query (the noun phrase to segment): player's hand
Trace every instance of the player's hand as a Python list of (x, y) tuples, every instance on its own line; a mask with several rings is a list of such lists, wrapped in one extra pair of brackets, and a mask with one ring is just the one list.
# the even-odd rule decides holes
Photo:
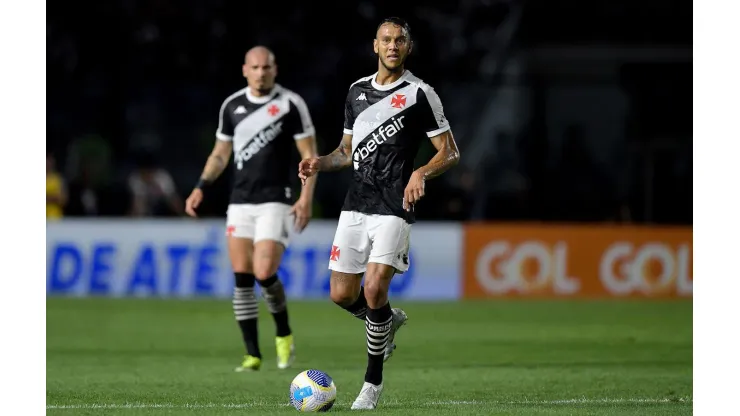
[(298, 171), (298, 175), (304, 185), (307, 178), (308, 178), (316, 174), (319, 170), (319, 160), (318, 156), (313, 158), (303, 159), (299, 164)]
[(295, 215), (295, 230), (300, 233), (304, 230), (312, 216), (312, 210), (310, 201), (306, 201), (300, 198), (293, 206), (290, 213)]
[(423, 174), (418, 171), (414, 171), (411, 176), (408, 184), (404, 192), (403, 207), (406, 211), (413, 211), (413, 205), (419, 201), (425, 194), (425, 180)]
[(203, 191), (198, 188), (194, 188), (189, 197), (187, 198), (185, 206), (185, 210), (188, 215), (192, 217), (198, 217), (195, 211), (203, 200)]

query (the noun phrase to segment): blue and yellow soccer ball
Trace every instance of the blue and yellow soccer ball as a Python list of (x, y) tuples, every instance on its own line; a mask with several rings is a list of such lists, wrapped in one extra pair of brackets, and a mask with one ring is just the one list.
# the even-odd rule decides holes
[(335, 384), (330, 376), (322, 371), (312, 369), (304, 371), (297, 375), (291, 383), (290, 390), (290, 402), (298, 411), (305, 412), (324, 412), (330, 410), (335, 401), (337, 393)]

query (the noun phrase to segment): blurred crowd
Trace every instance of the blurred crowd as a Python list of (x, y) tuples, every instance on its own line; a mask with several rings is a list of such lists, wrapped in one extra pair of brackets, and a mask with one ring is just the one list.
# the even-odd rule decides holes
[[(340, 139), (345, 94), (350, 83), (375, 71), (376, 62), (370, 45), (379, 19), (396, 14), (409, 20), (416, 46), (407, 67), (439, 91), (465, 162), (433, 183), (418, 213), (419, 219), (452, 220), (641, 221), (691, 223), (691, 130), (671, 106), (684, 105), (691, 78), (663, 76), (667, 69), (653, 68), (666, 85), (658, 86), (645, 70), (631, 71), (627, 61), (618, 87), (627, 98), (626, 119), (618, 121), (619, 141), (626, 155), (633, 146), (639, 149), (620, 164), (603, 164), (598, 154), (601, 138), (581, 122), (565, 120), (555, 132), (550, 113), (541, 110), (549, 84), (516, 59), (525, 51), (547, 43), (578, 44), (586, 42), (621, 45), (668, 44), (691, 45), (691, 33), (680, 26), (691, 17), (691, 5), (666, 0), (613, 2), (523, 2), (515, 0), (408, 1), (368, 1), (327, 3), (324, 7), (315, 2), (241, 2), (222, 0), (114, 0), (84, 3), (84, 10), (59, 3), (48, 4), (47, 37), (47, 218), (66, 216), (182, 216), (183, 201), (196, 181), (215, 139), (218, 110), (224, 98), (246, 84), (240, 73), (244, 51), (259, 43), (276, 51), (279, 83), (301, 94), (311, 110), (322, 155), (333, 150)], [(323, 174), (318, 182), (313, 216), (326, 219), (338, 216), (351, 172)], [(202, 215), (224, 217), (231, 180), (228, 172), (208, 191)], [(502, 89), (526, 86), (528, 105), (513, 105), (513, 98), (488, 105)], [(513, 127), (506, 123), (486, 126), (494, 116), (526, 120)], [(657, 140), (670, 143), (668, 154), (654, 151)], [(418, 164), (432, 157), (432, 145), (423, 147)], [(656, 20), (673, 15), (656, 30)], [(298, 161), (297, 153), (288, 162), (293, 169)], [(659, 108), (667, 107), (672, 116), (663, 116)]]

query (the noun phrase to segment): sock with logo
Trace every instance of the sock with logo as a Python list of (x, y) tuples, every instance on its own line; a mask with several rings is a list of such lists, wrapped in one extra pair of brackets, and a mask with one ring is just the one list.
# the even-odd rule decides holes
[(255, 278), (254, 274), (242, 273), (235, 273), (235, 286), (233, 298), (233, 308), (236, 320), (241, 330), (246, 349), (248, 355), (261, 358), (261, 354), (258, 343), (258, 328), (257, 324), (258, 312), (258, 303), (254, 292)]
[(392, 324), (392, 310), (389, 302), (378, 309), (367, 308), (366, 321), (366, 334), (367, 342), (368, 362), (364, 381), (376, 385), (380, 385), (382, 381), (383, 363), (384, 354)]
[(266, 301), (268, 309), (273, 316), (276, 326), (276, 337), (282, 337), (287, 336), (291, 334), (291, 329), (289, 325), (287, 306), (287, 301), (283, 285), (276, 274), (264, 280), (259, 280), (259, 283), (262, 288), (263, 296)]

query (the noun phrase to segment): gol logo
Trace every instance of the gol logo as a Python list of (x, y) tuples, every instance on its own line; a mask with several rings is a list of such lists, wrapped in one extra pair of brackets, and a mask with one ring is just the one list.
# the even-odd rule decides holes
[(493, 241), (482, 248), (477, 258), (475, 266), (475, 275), (478, 283), (490, 293), (497, 294), (503, 294), (513, 291), (528, 293), (546, 290), (549, 286), (555, 294), (572, 294), (578, 292), (581, 286), (580, 280), (576, 277), (568, 276), (567, 268), (568, 256), (568, 248), (566, 243), (562, 242), (549, 246), (537, 241), (527, 241), (520, 244), (514, 245), (506, 241)]
[(676, 251), (666, 244), (658, 243), (649, 243), (637, 247), (628, 242), (616, 242), (605, 250), (600, 262), (599, 276), (605, 288), (615, 295), (625, 295), (638, 291), (648, 295), (653, 295), (668, 292), (674, 287), (679, 295), (691, 295), (693, 291), (693, 283), (689, 275), (689, 248), (687, 244), (681, 244)]

